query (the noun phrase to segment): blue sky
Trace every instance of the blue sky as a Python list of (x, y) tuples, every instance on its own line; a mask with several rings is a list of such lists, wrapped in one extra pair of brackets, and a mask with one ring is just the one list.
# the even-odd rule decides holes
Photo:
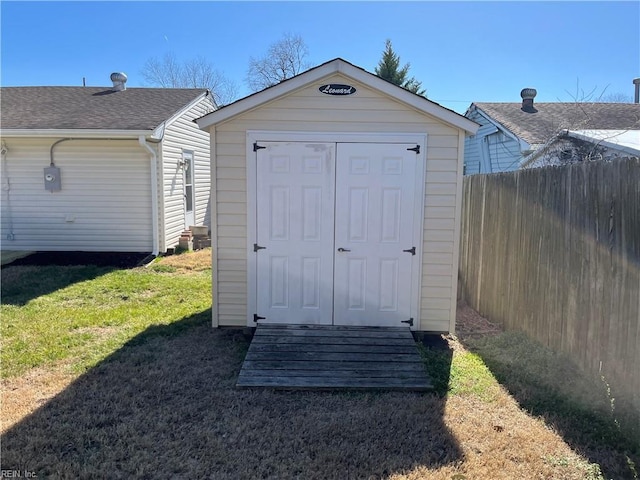
[(371, 72), (380, 60), (386, 38), (390, 38), (403, 63), (411, 63), (410, 74), (422, 81), (429, 98), (462, 114), (472, 101), (520, 101), (519, 91), (526, 86), (538, 89), (537, 101), (570, 101), (592, 91), (633, 95), (632, 79), (640, 76), (640, 2), (204, 2), (0, 2), (1, 21), (1, 65), (0, 80), (3, 86), (38, 85), (81, 85), (84, 76), (89, 86), (108, 86), (111, 71), (126, 71), (130, 87), (145, 86), (140, 72), (146, 60), (172, 51), (181, 61), (204, 55), (223, 74), (237, 83), (239, 97), (251, 93), (244, 81), (250, 56), (263, 56), (268, 46), (287, 32), (301, 35), (309, 47), (308, 61), (314, 66), (339, 56)]

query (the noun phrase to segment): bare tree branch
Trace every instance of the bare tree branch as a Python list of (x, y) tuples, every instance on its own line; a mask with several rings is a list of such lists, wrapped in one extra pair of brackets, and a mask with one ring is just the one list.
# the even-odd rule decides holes
[(308, 67), (308, 64), (304, 61), (308, 54), (308, 48), (300, 35), (287, 33), (282, 39), (270, 45), (265, 56), (257, 58), (251, 57), (249, 61), (249, 66), (246, 79), (248, 85), (252, 91), (257, 91), (269, 87), (298, 74)]
[(180, 63), (173, 53), (167, 53), (161, 60), (155, 57), (148, 59), (145, 63), (141, 73), (147, 84), (164, 88), (206, 88), (210, 90), (216, 104), (223, 105), (231, 102), (236, 98), (238, 89), (235, 83), (227, 78), (202, 56)]

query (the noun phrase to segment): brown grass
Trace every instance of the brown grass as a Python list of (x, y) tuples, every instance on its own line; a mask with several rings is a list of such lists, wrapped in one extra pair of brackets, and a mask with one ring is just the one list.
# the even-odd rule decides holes
[[(601, 479), (600, 467), (567, 443), (548, 418), (527, 414), (505, 387), (495, 381), (482, 364), (473, 366), (484, 378), (462, 372), (454, 382), (453, 371), (475, 358), (468, 349), (503, 337), (500, 329), (464, 305), (458, 307), (458, 335), (444, 338), (453, 358), (452, 383), (459, 382), (449, 395), (398, 393), (281, 392), (269, 390), (236, 390), (234, 384), (249, 341), (239, 330), (211, 330), (207, 311), (173, 324), (151, 327), (84, 375), (75, 375), (62, 363), (31, 370), (26, 375), (2, 381), (2, 468), (35, 472), (39, 478), (175, 478), (252, 479), (256, 478), (438, 480), (507, 479)], [(210, 249), (161, 258), (148, 267), (169, 275), (210, 269)], [(619, 454), (604, 446), (589, 456), (605, 465), (609, 478), (633, 478), (619, 465), (605, 460)]]
[[(70, 378), (60, 367), (31, 373), (3, 384), (3, 416), (10, 426), (2, 437), (2, 468), (36, 471), (38, 477), (75, 478), (182, 478), (251, 479), (255, 478), (354, 479), (573, 479), (596, 478), (592, 467), (543, 422), (524, 413), (510, 395), (496, 384), (497, 393), (490, 401), (471, 394), (442, 397), (432, 394), (394, 393), (340, 393), (280, 392), (268, 390), (236, 390), (233, 386), (249, 341), (239, 331), (210, 329), (206, 314), (199, 323), (177, 332), (172, 326), (158, 327), (140, 337), (79, 378)], [(465, 352), (464, 346), (450, 338), (454, 354)]]
[(1, 432), (3, 433), (61, 392), (76, 378), (70, 371), (67, 365), (61, 363), (47, 368), (34, 368), (22, 377), (0, 380), (1, 389), (0, 394), (2, 413), (0, 421)]
[(212, 252), (211, 248), (206, 248), (200, 250), (182, 253), (175, 255), (160, 257), (150, 265), (150, 267), (159, 266), (157, 265), (174, 268), (178, 271), (205, 271), (211, 268), (211, 258)]

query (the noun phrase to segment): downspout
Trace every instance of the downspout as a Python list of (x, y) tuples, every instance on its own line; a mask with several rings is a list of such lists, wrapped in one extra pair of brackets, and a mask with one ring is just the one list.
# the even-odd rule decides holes
[(2, 168), (1, 172), (2, 176), (2, 188), (6, 193), (6, 199), (4, 203), (5, 209), (5, 214), (8, 218), (7, 221), (9, 233), (3, 232), (6, 240), (12, 241), (15, 239), (15, 235), (13, 231), (13, 220), (11, 206), (11, 191), (10, 193), (11, 186), (8, 169), (7, 158), (8, 149), (5, 142), (1, 142), (0, 149)]
[(159, 252), (158, 211), (158, 196), (157, 173), (157, 154), (154, 148), (151, 147), (147, 142), (145, 136), (139, 136), (138, 140), (140, 145), (150, 154), (150, 166), (151, 188), (152, 223), (153, 239), (153, 246), (151, 254), (156, 257)]

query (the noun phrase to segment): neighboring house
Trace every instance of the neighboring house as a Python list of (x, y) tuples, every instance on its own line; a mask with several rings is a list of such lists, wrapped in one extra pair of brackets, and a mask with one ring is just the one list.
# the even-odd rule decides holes
[(478, 125), (467, 118), (384, 80), (341, 59), (335, 59), (197, 119), (198, 125), (212, 135), (212, 243), (216, 246), (213, 258), (213, 326), (255, 327), (259, 323), (275, 323), (409, 327), (419, 331), (454, 332), (455, 326), (463, 164), (464, 136), (475, 133)]
[(521, 168), (532, 168), (553, 165), (558, 165), (586, 160), (604, 160), (608, 161), (625, 157), (640, 157), (640, 130), (562, 130), (547, 143), (526, 157), (521, 164)]
[(574, 132), (589, 130), (640, 130), (640, 105), (623, 103), (585, 103), (581, 102), (565, 103), (534, 103), (535, 89), (525, 89), (520, 93), (523, 99), (522, 103), (472, 103), (464, 116), (481, 125), (476, 135), (467, 138), (465, 146), (465, 174), (488, 173), (515, 170), (524, 166), (529, 156), (567, 130)]
[(53, 251), (109, 251), (158, 253), (176, 245), (182, 231), (193, 225), (210, 225), (210, 159), (209, 136), (198, 128), (193, 120), (215, 110), (215, 105), (208, 91), (201, 89), (125, 88), (125, 74), (113, 74), (114, 87), (5, 87), (0, 90), (2, 163), (1, 167), (2, 223), (2, 250)]

